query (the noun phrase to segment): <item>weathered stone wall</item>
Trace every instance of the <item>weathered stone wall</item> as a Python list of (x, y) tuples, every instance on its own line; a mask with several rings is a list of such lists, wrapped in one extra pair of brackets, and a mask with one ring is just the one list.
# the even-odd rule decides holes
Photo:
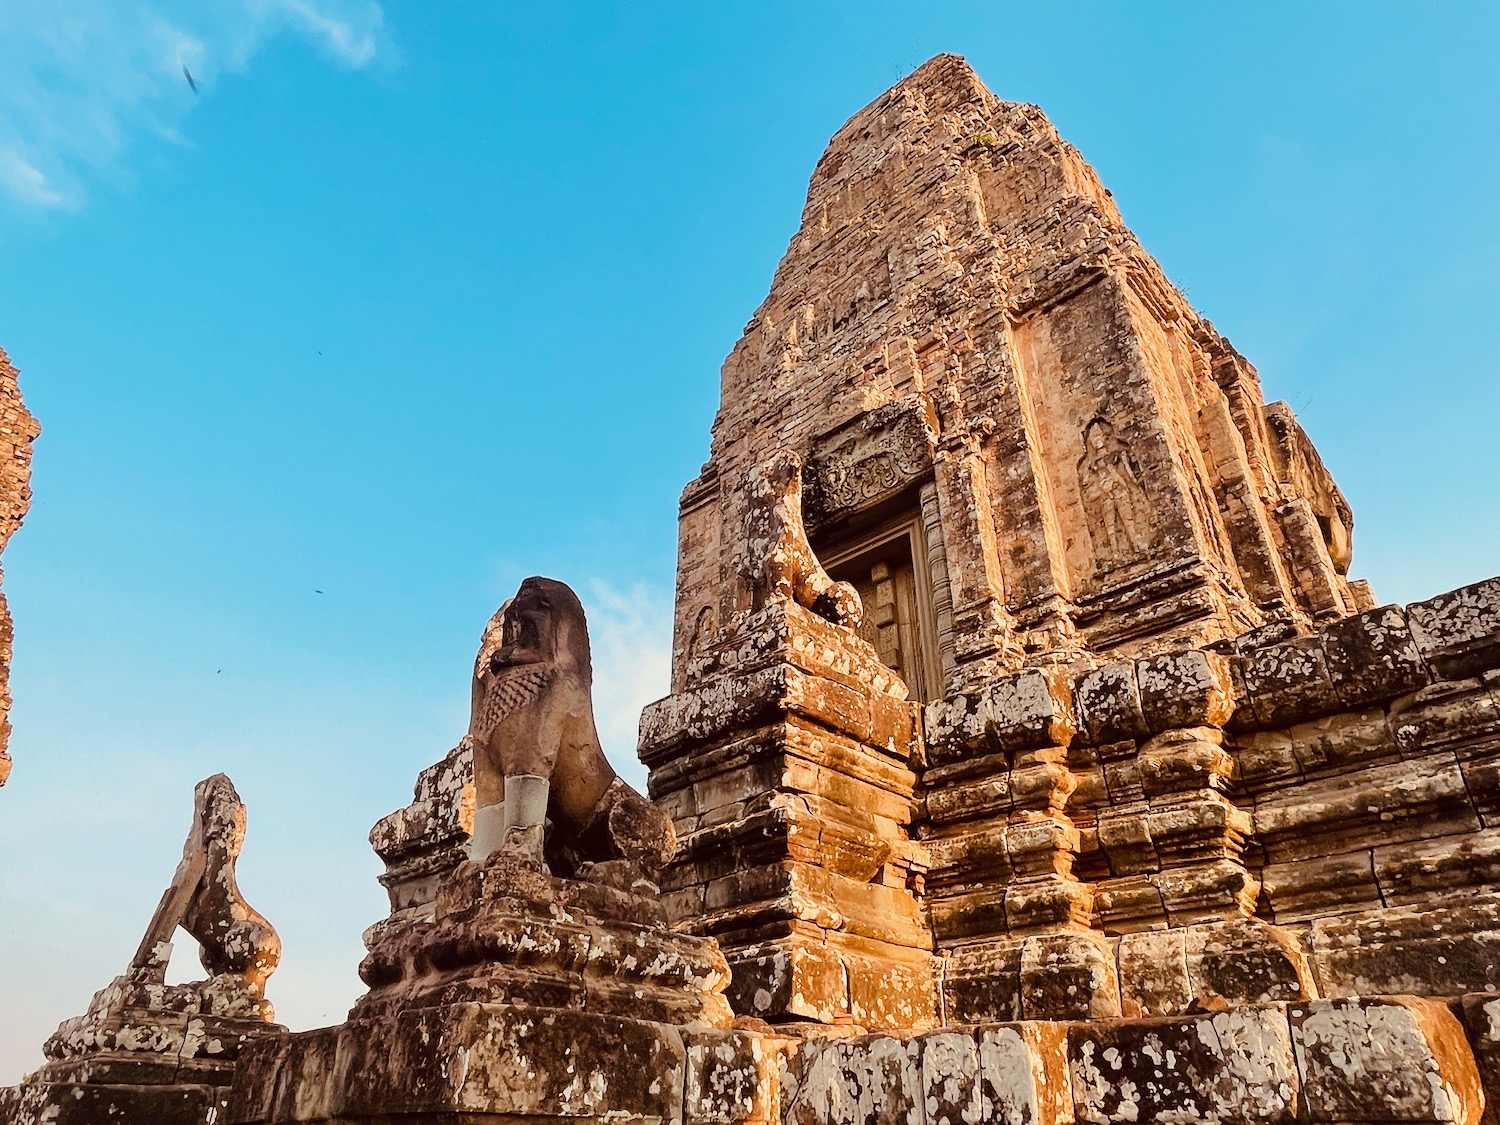
[[(668, 1026), (563, 1013), (525, 1020), (513, 1009), (479, 1003), (415, 1012), (377, 1041), (350, 1025), (257, 1043), (242, 1063), (225, 1119), (230, 1125), (283, 1125), (337, 1122), (362, 1125), (555, 1118), (688, 1125), (951, 1125), (986, 1122), (1008, 1125), (1197, 1125), (1290, 1125), (1312, 1121), (1341, 1125), (1480, 1125), (1489, 1078), (1475, 1064), (1497, 1041), (1490, 1031), (1473, 1032), (1444, 1004), (1406, 997), (1257, 1005), (1169, 1018), (1103, 1021), (995, 1023), (909, 1034), (790, 1039), (748, 1029)], [(1500, 999), (1474, 996), (1472, 1010), (1481, 1021)]]
[[(20, 525), (29, 507), (31, 498), (30, 479), (31, 446), (41, 428), (22, 402), (17, 372), (4, 350), (0, 348), (0, 552)], [(4, 594), (0, 591), (0, 787), (10, 775), (11, 761), (7, 747), (11, 728), (8, 716), (11, 702), (9, 679), (13, 647), (13, 623)]]
[[(1403, 993), (1449, 998), (1500, 989), (1500, 834), (1494, 826), (1500, 787), (1500, 578), (1409, 606), (1366, 611), (1312, 634), (1269, 645), (1166, 653), (1069, 677), (1028, 670), (926, 707), (922, 832), (931, 859), (925, 903), (943, 961), (948, 1020), (1177, 1013), (1210, 1003)], [(1059, 944), (1088, 965), (1076, 980), (1060, 971)]]

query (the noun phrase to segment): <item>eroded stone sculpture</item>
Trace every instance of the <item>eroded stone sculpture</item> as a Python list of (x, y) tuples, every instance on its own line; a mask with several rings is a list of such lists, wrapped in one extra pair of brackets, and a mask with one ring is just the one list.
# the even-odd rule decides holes
[(835, 581), (827, 574), (808, 541), (803, 522), (802, 505), (803, 483), (802, 461), (795, 452), (783, 448), (752, 472), (748, 488), (748, 509), (742, 546), (743, 572), (751, 590), (751, 611), (773, 601), (792, 601), (839, 625), (858, 626), (863, 612), (858, 594), (850, 583)]
[(582, 606), (566, 584), (530, 577), (490, 622), (476, 665), (472, 735), (476, 830), (473, 851), (436, 875), (431, 900), (393, 904), (392, 915), (365, 933), (369, 952), (359, 970), (369, 989), (338, 1027), (283, 1037), (252, 1053), (241, 1070), (227, 1119), (236, 1122), (437, 1125), (460, 1121), (535, 1121), (545, 1118), (666, 1122), (679, 1115), (686, 1083), (685, 1052), (751, 1051), (752, 1037), (729, 1032), (728, 965), (712, 940), (674, 932), (656, 888), (645, 877), (671, 855), (671, 821), (613, 775), (600, 750), (592, 719), (589, 644)]
[(499, 609), (486, 628), (475, 667), (470, 731), (476, 804), (470, 854), (478, 861), (500, 849), (543, 862), (546, 822), (552, 819), (555, 849), (575, 864), (629, 860), (655, 871), (672, 856), (675, 838), (670, 820), (618, 777), (605, 756), (596, 731), (592, 702), (592, 664), (584, 607), (564, 582), (533, 576)]
[[(273, 926), (247, 903), (238, 889), (235, 868), (245, 837), (246, 810), (228, 777), (219, 773), (197, 784), (193, 820), (179, 865), (126, 972), (96, 994), (86, 1013), (65, 1021), (43, 1047), (48, 1063), (19, 1086), (0, 1092), (0, 1120), (15, 1125), (33, 1121), (85, 1125), (108, 1121), (131, 1125), (205, 1125), (221, 1115), (237, 1058), (247, 1042), (279, 1030), (263, 988), (280, 960), (280, 940)], [(207, 980), (175, 985), (165, 983), (174, 932), (180, 927), (199, 942)]]
[[(246, 832), (246, 809), (228, 776), (218, 773), (196, 786), (194, 823), (184, 846), (182, 861), (149, 924), (129, 971), (143, 978), (164, 979), (171, 952), (171, 936), (179, 926), (199, 942), (202, 965), (212, 976), (238, 978), (246, 994), (263, 995), (265, 982), (280, 961), (281, 939), (268, 921), (247, 903), (239, 891), (235, 870)], [(269, 1003), (261, 1001), (266, 1019), (272, 1018)]]

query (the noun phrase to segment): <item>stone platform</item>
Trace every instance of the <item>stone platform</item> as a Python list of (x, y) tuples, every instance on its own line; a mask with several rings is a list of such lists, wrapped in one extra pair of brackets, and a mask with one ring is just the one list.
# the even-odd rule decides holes
[(255, 1038), (284, 1030), (269, 1022), (270, 1006), (259, 996), (247, 990), (240, 975), (229, 974), (190, 984), (165, 985), (149, 970), (124, 974), (96, 995), (86, 1014), (65, 1021), (43, 1047), (49, 1061), (19, 1086), (0, 1089), (0, 1121), (10, 1125), (89, 1125), (106, 1121), (155, 1125), (195, 1125), (216, 1120), (223, 1111), (239, 1054)]
[[(1158, 1018), (993, 1023), (920, 1032), (785, 1037), (767, 1028), (677, 1028), (579, 1012), (535, 1011), (526, 1019), (516, 1007), (472, 1003), (407, 1012), (394, 1021), (288, 1037), (274, 1052), (259, 1047), (245, 1063), (228, 1119), (234, 1125), (280, 1122), (394, 1125), (398, 1122), (493, 1123), (550, 1118), (680, 1125), (1167, 1125), (1273, 1125), (1324, 1122), (1334, 1125), (1482, 1125), (1486, 1083), (1476, 1062), (1497, 1047), (1488, 1025), (1500, 999), (1477, 995), (1464, 1004), (1469, 1026), (1446, 1004), (1411, 996), (1247, 1005), (1228, 1010)], [(337, 1101), (323, 1096), (331, 1076), (342, 1086)]]
[(418, 1123), (520, 1118), (614, 1116), (642, 1120), (673, 1120), (687, 1081), (689, 1049), (701, 1035), (727, 1028), (732, 1016), (722, 994), (730, 974), (714, 942), (671, 932), (653, 887), (630, 878), (628, 866), (595, 865), (592, 879), (559, 879), (508, 853), (497, 853), (481, 863), (465, 861), (440, 881), (431, 920), (394, 920), (372, 928), (361, 976), (371, 987), (342, 1026), (277, 1038), (253, 1049), (242, 1062), (226, 1120), (241, 1125), (316, 1121)]

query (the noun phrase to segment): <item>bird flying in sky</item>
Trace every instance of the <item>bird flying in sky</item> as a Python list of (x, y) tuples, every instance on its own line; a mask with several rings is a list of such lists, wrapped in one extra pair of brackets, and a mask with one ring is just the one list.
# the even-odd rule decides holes
[(182, 72), (195, 96), (198, 92), (198, 85), (185, 64), (182, 67)]

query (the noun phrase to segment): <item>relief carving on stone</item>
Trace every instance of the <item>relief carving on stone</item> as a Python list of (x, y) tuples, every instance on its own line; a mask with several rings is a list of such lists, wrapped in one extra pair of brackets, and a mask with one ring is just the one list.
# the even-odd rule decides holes
[[(543, 867), (545, 857), (566, 857), (577, 867), (625, 859), (650, 873), (669, 861), (676, 845), (671, 820), (617, 776), (600, 746), (592, 706), (592, 666), (587, 624), (581, 601), (565, 583), (542, 577), (528, 578), (487, 624), (475, 665), (470, 730), (473, 748), (476, 804), (470, 854), (476, 861), (503, 850)], [(550, 840), (546, 828), (550, 820), (554, 831)]]
[(1078, 487), (1093, 553), (1095, 573), (1101, 575), (1136, 560), (1146, 552), (1150, 543), (1151, 518), (1140, 470), (1127, 443), (1116, 434), (1112, 423), (1101, 414), (1088, 421), (1082, 433), (1084, 452), (1077, 462)]
[(892, 495), (932, 472), (932, 435), (915, 402), (907, 401), (868, 414), (819, 443), (808, 463), (808, 524), (820, 528), (841, 514), (852, 512)]

